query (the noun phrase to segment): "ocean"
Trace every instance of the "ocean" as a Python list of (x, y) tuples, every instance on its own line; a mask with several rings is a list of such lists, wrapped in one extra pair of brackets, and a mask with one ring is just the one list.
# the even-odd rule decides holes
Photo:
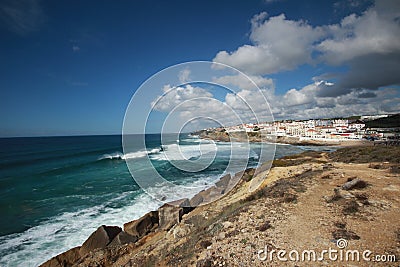
[[(123, 154), (120, 135), (108, 136), (43, 137), (21, 138), (0, 138), (0, 266), (36, 266), (58, 254), (83, 243), (91, 233), (101, 225), (117, 225), (122, 227), (123, 223), (139, 218), (147, 212), (158, 208), (163, 203), (148, 195), (135, 181), (128, 170), (126, 159), (132, 162), (137, 170), (141, 170), (141, 179), (152, 179), (146, 176), (146, 163), (150, 159), (151, 164), (162, 177), (176, 184), (193, 186), (190, 194), (193, 195), (202, 189), (200, 185), (206, 187), (214, 183), (221, 175), (227, 167), (231, 156), (230, 149), (232, 145), (242, 147), (241, 143), (232, 144), (228, 143), (204, 141), (187, 134), (181, 134), (177, 141), (175, 135), (165, 139), (162, 146), (159, 134), (145, 135), (146, 150), (140, 149), (141, 145), (130, 147), (129, 153)], [(194, 172), (182, 170), (176, 167), (176, 163), (184, 159), (174, 156), (173, 151), (183, 151), (187, 159), (195, 159), (199, 157), (199, 143), (207, 148), (217, 150), (215, 158), (207, 168)], [(276, 145), (275, 158), (312, 149), (331, 150), (335, 148), (282, 145)], [(251, 143), (249, 154), (243, 153), (249, 167), (256, 167), (259, 160), (261, 144)], [(163, 190), (163, 185), (157, 184), (153, 192), (151, 186), (145, 189), (150, 193), (162, 192), (167, 200), (177, 199), (174, 191)], [(142, 134), (130, 137), (139, 144), (143, 138)], [(268, 147), (273, 148), (273, 144), (264, 144)], [(230, 171), (241, 171), (233, 167)]]

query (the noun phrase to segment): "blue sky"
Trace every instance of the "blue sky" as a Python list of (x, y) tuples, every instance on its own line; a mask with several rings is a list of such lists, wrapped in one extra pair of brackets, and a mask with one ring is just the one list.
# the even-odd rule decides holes
[[(171, 65), (194, 60), (216, 61), (230, 65), (257, 79), (264, 79), (266, 86), (264, 92), (270, 103), (275, 118), (308, 118), (318, 116), (340, 115), (341, 105), (357, 104), (369, 107), (349, 109), (345, 112), (395, 113), (399, 111), (399, 82), (398, 78), (399, 48), (388, 45), (400, 39), (398, 19), (400, 7), (397, 1), (283, 1), (101, 1), (65, 1), (7, 0), (0, 3), (0, 131), (0, 136), (33, 136), (99, 134), (120, 134), (125, 111), (132, 96), (140, 85), (155, 73)], [(366, 45), (361, 37), (375, 36), (373, 30), (379, 31), (377, 44)], [(378, 80), (373, 77), (373, 70), (363, 67), (374, 64), (383, 72)], [(362, 83), (361, 70), (369, 75)], [(152, 103), (141, 103), (138, 109), (147, 107)], [(252, 51), (258, 51), (262, 56), (252, 57)], [(291, 36), (290, 30), (302, 34)], [(286, 103), (283, 107), (273, 103)], [(275, 64), (263, 64), (274, 60)], [(282, 39), (282, 44), (278, 43), (276, 39)], [(285, 42), (286, 36), (293, 37)], [(276, 32), (282, 35), (273, 36)]]

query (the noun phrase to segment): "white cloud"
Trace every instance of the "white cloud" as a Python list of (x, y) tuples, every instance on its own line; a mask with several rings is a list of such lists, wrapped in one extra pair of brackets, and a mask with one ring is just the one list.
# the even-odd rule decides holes
[[(245, 87), (245, 89), (235, 89), (230, 92), (224, 91), (219, 101), (215, 96), (206, 89), (188, 84), (183, 86), (175, 87), (168, 85), (163, 87), (164, 94), (152, 102), (152, 106), (155, 110), (168, 113), (172, 120), (179, 124), (186, 122), (198, 117), (209, 117), (218, 121), (223, 125), (234, 125), (251, 121), (273, 120), (265, 97), (269, 93), (273, 94), (270, 89), (264, 89), (260, 90), (253, 84), (249, 84), (244, 81), (245, 77), (235, 76), (224, 76), (219, 78), (215, 78), (213, 82), (220, 84), (223, 82), (227, 85), (232, 84)], [(263, 79), (259, 78), (258, 82), (264, 86), (268, 85), (271, 86), (272, 81), (268, 79)], [(218, 90), (219, 86), (210, 90)]]
[(167, 112), (171, 111), (175, 107), (185, 101), (198, 98), (213, 98), (213, 95), (205, 89), (198, 87), (194, 87), (189, 84), (182, 87), (172, 87), (169, 85), (164, 85), (163, 90), (164, 94), (152, 102), (151, 105), (155, 110)]
[(367, 114), (386, 113), (400, 112), (399, 93), (397, 89), (393, 88), (386, 88), (375, 91), (362, 89), (364, 90), (353, 91), (344, 95), (333, 97), (323, 97), (319, 96), (319, 91), (326, 86), (334, 86), (330, 83), (324, 82), (316, 82), (306, 86), (299, 90), (295, 89), (290, 89), (284, 96), (276, 95), (271, 103), (275, 119), (296, 119), (319, 118), (328, 118), (344, 116)]
[[(235, 93), (226, 93), (224, 100), (218, 100), (209, 92), (205, 89), (188, 85), (184, 87), (172, 88), (168, 86), (163, 87), (165, 94), (156, 105), (153, 101), (156, 110), (167, 112), (179, 123), (187, 122), (194, 118), (203, 117), (210, 117), (215, 119), (223, 125), (235, 125), (241, 123), (255, 121), (270, 121), (274, 119), (292, 119), (325, 118), (365, 114), (400, 112), (400, 96), (397, 88), (387, 88), (374, 91), (364, 89), (357, 91), (353, 91), (348, 94), (335, 97), (319, 97), (319, 92), (325, 88), (335, 86), (327, 81), (319, 81), (307, 85), (300, 89), (291, 89), (283, 95), (276, 95), (273, 89), (243, 89)], [(209, 126), (204, 122), (197, 121), (196, 128), (202, 128)]]
[(77, 52), (80, 51), (80, 47), (76, 45), (73, 45), (72, 48), (73, 52)]
[(221, 51), (215, 56), (214, 61), (224, 63), (235, 67), (243, 71), (248, 74), (260, 74), (264, 75), (281, 71), (293, 69), (301, 64), (308, 63), (312, 61), (311, 55), (313, 43), (319, 40), (324, 34), (321, 28), (317, 27), (313, 27), (303, 21), (299, 21), (287, 20), (284, 14), (266, 19), (266, 12), (253, 16), (250, 39), (254, 45), (245, 45), (230, 53), (226, 51)]
[(214, 77), (213, 82), (220, 84), (229, 86), (230, 85), (236, 86), (240, 89), (251, 90), (255, 90), (258, 88), (256, 87), (263, 88), (270, 88), (270, 89), (274, 88), (274, 83), (272, 79), (263, 77), (262, 76), (250, 75), (246, 76), (241, 74), (236, 74), (238, 75), (229, 75), (218, 77)]
[(190, 69), (185, 69), (181, 71), (180, 70), (178, 77), (179, 81), (183, 84), (189, 82), (191, 80), (190, 77), (191, 72)]
[[(217, 116), (228, 125), (237, 122), (237, 116), (244, 122), (254, 121), (256, 116), (259, 121), (272, 120), (270, 109), (276, 119), (294, 119), (323, 118), (365, 114), (400, 112), (400, 95), (399, 91), (400, 77), (398, 73), (400, 66), (400, 2), (383, 0), (377, 2), (360, 15), (352, 14), (343, 18), (339, 24), (314, 27), (303, 21), (288, 20), (284, 15), (269, 18), (266, 12), (253, 16), (250, 38), (251, 44), (244, 45), (232, 52), (221, 51), (215, 56), (214, 61), (231, 65), (246, 73), (252, 81), (240, 74), (214, 77), (212, 81), (233, 90), (225, 93), (225, 97), (218, 100), (208, 91), (202, 88), (185, 86), (165, 95), (160, 103), (154, 107), (162, 111), (170, 111), (178, 105), (177, 113), (183, 121), (198, 116)], [(337, 65), (349, 67), (342, 75), (327, 73), (309, 79), (315, 81), (299, 89), (293, 88), (282, 94), (276, 94), (273, 80), (266, 75), (296, 68), (301, 64)], [(190, 71), (182, 71), (179, 76), (181, 82), (187, 81), (190, 75)], [(167, 86), (163, 89), (165, 93), (172, 88)], [(219, 64), (215, 69), (222, 68)]]
[(352, 14), (342, 19), (341, 24), (329, 25), (326, 29), (330, 36), (316, 46), (317, 51), (322, 52), (321, 60), (333, 65), (341, 64), (358, 57), (370, 54), (386, 54), (400, 51), (400, 28), (398, 22), (398, 18), (400, 15), (400, 5), (397, 5), (397, 13), (395, 5), (391, 10), (384, 6), (392, 4), (392, 1), (378, 1), (375, 7), (369, 9), (360, 16)]
[[(375, 90), (382, 87), (400, 84), (400, 76), (398, 72), (400, 68), (400, 2), (396, 0), (378, 0), (360, 15), (351, 14), (343, 18), (340, 23), (315, 27), (302, 20), (295, 21), (286, 18), (284, 14), (269, 18), (265, 12), (255, 15), (251, 21), (250, 44), (243, 45), (232, 52), (222, 51), (216, 54), (214, 61), (224, 63), (240, 69), (247, 74), (263, 76), (293, 69), (303, 64), (322, 64), (348, 67), (348, 72), (337, 74), (333, 77), (336, 81), (334, 86), (320, 87), (318, 94), (325, 97), (337, 96), (350, 93), (354, 90), (366, 89)], [(291, 99), (292, 104), (307, 102), (307, 97), (299, 95), (297, 91), (291, 91), (287, 97)], [(296, 94), (299, 99), (295, 100)]]

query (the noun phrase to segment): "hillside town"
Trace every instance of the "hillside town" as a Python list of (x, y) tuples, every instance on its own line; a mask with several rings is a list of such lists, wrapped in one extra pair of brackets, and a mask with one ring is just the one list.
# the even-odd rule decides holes
[(341, 118), (333, 119), (321, 119), (299, 120), (285, 120), (272, 122), (252, 123), (245, 123), (240, 125), (218, 128), (215, 130), (225, 131), (229, 133), (234, 132), (245, 132), (249, 133), (254, 132), (260, 132), (269, 135), (274, 135), (278, 137), (297, 137), (302, 139), (325, 140), (360, 140), (364, 139), (371, 140), (383, 140), (398, 139), (400, 135), (399, 128), (386, 128), (370, 127), (366, 124), (370, 121), (376, 120), (389, 117), (391, 115), (373, 115), (369, 116), (359, 116), (353, 119), (345, 119)]

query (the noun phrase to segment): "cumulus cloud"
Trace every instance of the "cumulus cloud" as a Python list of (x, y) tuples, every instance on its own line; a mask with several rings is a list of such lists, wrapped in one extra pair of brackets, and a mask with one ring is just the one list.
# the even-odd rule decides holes
[[(329, 76), (336, 81), (334, 86), (320, 86), (318, 92), (320, 97), (330, 97), (348, 94), (355, 90), (367, 89), (374, 90), (387, 86), (400, 84), (400, 76), (398, 71), (400, 67), (400, 25), (400, 2), (395, 0), (378, 0), (360, 15), (351, 14), (343, 18), (340, 23), (315, 27), (302, 20), (295, 21), (286, 18), (284, 14), (270, 18), (265, 12), (255, 15), (251, 22), (250, 44), (246, 44), (231, 52), (221, 51), (215, 55), (214, 61), (231, 65), (250, 75), (259, 75), (263, 76), (288, 70), (294, 69), (303, 64), (322, 64), (334, 66), (346, 66), (348, 71), (339, 75)], [(297, 91), (289, 91), (288, 99), (292, 99), (293, 104), (302, 104), (308, 101), (307, 97), (299, 95)], [(300, 98), (293, 101), (295, 96)]]
[(185, 69), (181, 71), (180, 70), (178, 77), (179, 81), (183, 84), (184, 83), (186, 83), (190, 81), (190, 76), (191, 72), (190, 69)]
[[(173, 118), (175, 122), (187, 122), (195, 118), (201, 117), (214, 119), (223, 125), (234, 125), (251, 121), (264, 121), (273, 119), (266, 98), (268, 94), (273, 94), (272, 89), (266, 88), (260, 90), (256, 85), (250, 82), (245, 82), (245, 76), (233, 75), (235, 76), (223, 76), (218, 78), (214, 78), (213, 82), (221, 85), (226, 85), (229, 89), (229, 85), (234, 85), (238, 87), (227, 91), (220, 88), (222, 87), (215, 87), (207, 89), (189, 84), (183, 86), (173, 87), (167, 84), (163, 88), (163, 94), (159, 96), (152, 102), (152, 106), (155, 110), (167, 113)], [(272, 80), (259, 78), (258, 83), (264, 86), (271, 86)], [(220, 96), (218, 100), (209, 90), (217, 93)], [(214, 90), (224, 90), (221, 92), (217, 92)]]
[(169, 85), (165, 85), (163, 88), (163, 92), (164, 94), (160, 96), (155, 100), (151, 104), (154, 109), (159, 111), (168, 112), (178, 105), (185, 101), (199, 98), (203, 99), (204, 98), (213, 98), (213, 95), (205, 89), (198, 87), (194, 87), (188, 83), (187, 85), (180, 87), (172, 87)]
[(325, 118), (365, 114), (379, 114), (399, 112), (400, 108), (399, 100), (400, 98), (398, 90), (394, 88), (384, 88), (373, 91), (365, 89), (351, 91), (350, 93), (333, 97), (321, 97), (319, 94), (323, 88), (335, 86), (331, 83), (323, 81), (321, 82), (315, 82), (300, 89), (291, 89), (283, 95), (274, 95), (272, 104), (274, 117), (277, 119), (288, 119)]
[[(400, 111), (400, 96), (397, 88), (385, 88), (373, 91), (366, 89), (351, 92), (344, 95), (333, 97), (319, 96), (320, 91), (327, 87), (331, 87), (335, 85), (326, 81), (319, 81), (307, 85), (300, 89), (292, 88), (283, 95), (275, 94), (273, 88), (263, 88), (259, 89), (249, 88), (243, 88), (236, 92), (226, 93), (225, 97), (219, 100), (212, 94), (203, 88), (186, 85), (182, 87), (175, 87), (165, 86), (163, 90), (165, 94), (152, 103), (153, 107), (157, 110), (169, 113), (171, 117), (179, 118), (174, 121), (187, 122), (194, 118), (203, 117), (209, 117), (217, 120), (220, 124), (225, 126), (257, 121), (271, 121), (275, 119), (295, 119), (318, 118), (327, 118), (365, 114), (378, 114), (391, 113)], [(211, 126), (197, 120), (196, 128), (203, 128)], [(231, 77), (218, 80), (236, 80)]]
[[(354, 115), (391, 113), (400, 111), (399, 73), (400, 65), (400, 5), (399, 1), (380, 0), (360, 14), (351, 14), (345, 17), (337, 24), (314, 26), (305, 21), (295, 21), (286, 18), (284, 14), (273, 17), (264, 12), (254, 16), (251, 22), (250, 44), (244, 45), (232, 52), (222, 51), (216, 54), (214, 61), (231, 65), (246, 73), (250, 80), (244, 75), (239, 74), (213, 77), (212, 82), (222, 85), (233, 90), (226, 91), (222, 98), (220, 93), (218, 99), (206, 89), (189, 85), (173, 88), (169, 86), (164, 87), (164, 94), (158, 102), (153, 102), (154, 109), (169, 112), (179, 105), (176, 112), (183, 121), (198, 116), (217, 116), (227, 125), (238, 123), (237, 117), (243, 122), (272, 120), (271, 111), (275, 119), (292, 119), (327, 118)], [(318, 64), (324, 66), (345, 66), (343, 73), (324, 73), (318, 77), (309, 77), (313, 82), (301, 88), (291, 88), (282, 94), (276, 94), (274, 80), (266, 76), (270, 74), (294, 69), (303, 64)], [(184, 70), (179, 75), (180, 82), (184, 83), (190, 80), (190, 71)], [(222, 65), (214, 65), (217, 70)]]
[(230, 106), (223, 101), (217, 99), (209, 92), (205, 89), (187, 84), (188, 85), (177, 87), (172, 87), (168, 85), (163, 87), (164, 94), (153, 101), (152, 105), (155, 110), (167, 113), (169, 114), (165, 123), (166, 130), (173, 131), (179, 131), (181, 127), (182, 127), (188, 123), (188, 127), (205, 128), (211, 126), (222, 126), (238, 124), (246, 122), (247, 117), (243, 117), (244, 113), (238, 113)]
[(274, 83), (272, 79), (254, 75), (246, 76), (242, 74), (235, 75), (230, 75), (218, 77), (213, 79), (213, 82), (226, 86), (232, 90), (232, 91), (226, 94), (225, 99), (225, 103), (243, 115), (247, 120), (258, 121), (272, 120), (268, 99), (274, 94)]
[(220, 84), (229, 86), (232, 85), (237, 87), (242, 90), (255, 90), (258, 88), (256, 87), (263, 88), (270, 88), (270, 89), (274, 88), (274, 83), (272, 79), (263, 77), (262, 76), (250, 75), (247, 76), (238, 74), (239, 75), (228, 75), (224, 76), (216, 77), (213, 78), (213, 82)]
[(283, 14), (265, 20), (268, 14), (264, 12), (253, 17), (250, 39), (254, 45), (245, 45), (232, 52), (221, 51), (215, 56), (214, 61), (231, 65), (249, 74), (267, 74), (274, 73), (285, 70), (291, 70), (301, 64), (307, 63), (311, 63), (312, 45), (321, 38), (324, 34), (321, 28), (317, 27), (313, 27), (303, 21), (295, 21), (286, 19), (285, 15)]

